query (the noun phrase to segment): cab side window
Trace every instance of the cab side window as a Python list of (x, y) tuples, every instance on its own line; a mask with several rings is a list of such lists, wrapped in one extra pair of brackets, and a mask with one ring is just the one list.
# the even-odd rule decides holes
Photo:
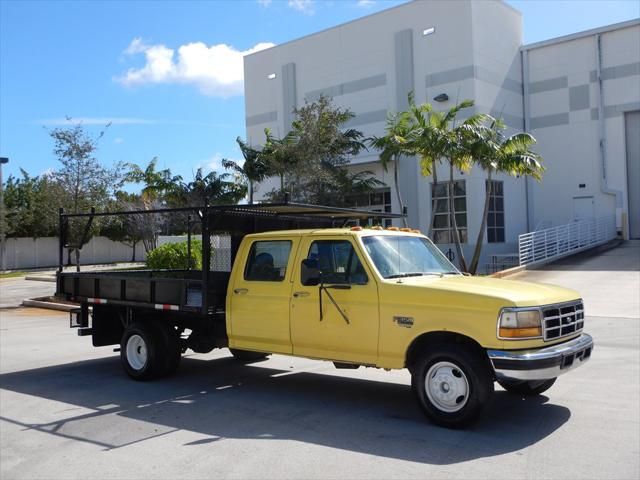
[(279, 282), (284, 280), (292, 245), (291, 241), (285, 240), (283, 241), (257, 241), (252, 244), (246, 265), (244, 275), (245, 281), (264, 281)]
[(317, 259), (324, 283), (343, 284), (358, 284), (362, 285), (368, 283), (368, 278), (361, 262), (353, 246), (349, 241), (343, 240), (319, 240), (312, 243), (309, 250), (307, 259)]

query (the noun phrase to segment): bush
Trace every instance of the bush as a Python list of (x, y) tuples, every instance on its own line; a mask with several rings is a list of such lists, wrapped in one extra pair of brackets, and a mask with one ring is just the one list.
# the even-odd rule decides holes
[[(148, 253), (146, 261), (147, 267), (153, 269), (188, 269), (187, 241), (184, 242), (164, 244), (153, 250)], [(199, 240), (192, 240), (191, 245), (191, 268), (198, 270), (202, 268), (202, 242)]]

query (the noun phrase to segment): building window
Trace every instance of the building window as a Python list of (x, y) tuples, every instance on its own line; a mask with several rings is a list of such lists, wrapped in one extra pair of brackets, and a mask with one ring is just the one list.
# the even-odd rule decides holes
[[(384, 188), (382, 189), (378, 189), (372, 192), (355, 195), (347, 196), (346, 201), (346, 206), (356, 208), (378, 212), (391, 213), (391, 197), (390, 188)], [(383, 219), (382, 224), (384, 227), (391, 226), (391, 219)], [(374, 219), (369, 219), (366, 224), (371, 225), (381, 223)]]
[[(453, 229), (451, 223), (451, 211), (449, 203), (449, 191), (451, 184), (448, 182), (443, 182), (436, 185), (432, 184), (432, 206), (435, 210), (433, 234), (433, 241), (436, 243), (454, 243)], [(461, 243), (467, 243), (467, 218), (466, 195), (466, 185), (464, 180), (459, 180), (453, 182), (453, 196), (457, 226)]]
[(489, 182), (487, 182), (486, 187), (491, 187), (490, 192), (489, 210), (487, 224), (487, 233), (488, 243), (500, 243), (505, 242), (504, 202), (503, 181), (491, 181), (489, 186)]

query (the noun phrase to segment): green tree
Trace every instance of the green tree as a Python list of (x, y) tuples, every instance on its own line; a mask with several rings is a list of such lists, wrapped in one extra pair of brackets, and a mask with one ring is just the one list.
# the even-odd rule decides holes
[[(381, 137), (371, 137), (368, 141), (371, 146), (380, 151), (380, 160), (383, 168), (387, 173), (389, 163), (393, 162), (394, 185), (399, 206), (401, 212), (404, 212), (404, 205), (399, 184), (398, 171), (400, 161), (402, 157), (410, 156), (416, 153), (415, 148), (416, 143), (414, 139), (416, 132), (415, 127), (408, 112), (402, 112), (389, 115), (386, 122), (385, 135)], [(403, 217), (404, 227), (408, 226), (406, 217)]]
[(7, 232), (10, 237), (30, 237), (34, 238), (57, 235), (58, 229), (58, 212), (59, 202), (64, 193), (58, 183), (53, 180), (51, 176), (46, 174), (41, 176), (31, 177), (25, 170), (21, 169), (21, 179), (10, 175), (4, 186), (4, 199), (6, 211)]
[(232, 160), (222, 159), (222, 166), (226, 169), (231, 170), (247, 183), (248, 187), (249, 200), (249, 204), (253, 204), (254, 190), (254, 184), (263, 181), (266, 177), (268, 173), (268, 166), (261, 151), (250, 146), (239, 137), (236, 140), (244, 158), (244, 163), (241, 165)]
[[(121, 166), (117, 165), (111, 169), (104, 167), (95, 156), (99, 141), (103, 137), (108, 125), (94, 137), (89, 134), (81, 123), (77, 123), (69, 127), (57, 128), (48, 132), (54, 143), (54, 154), (61, 164), (61, 168), (53, 173), (52, 177), (61, 189), (62, 195), (59, 202), (68, 212), (75, 213), (88, 210), (93, 207), (105, 206), (113, 191), (119, 188), (124, 180), (120, 174)], [(67, 239), (70, 245), (69, 254), (75, 250), (76, 267), (79, 271), (80, 249), (97, 232), (98, 226), (96, 221), (81, 219), (69, 219), (67, 231)]]
[(225, 205), (236, 204), (246, 196), (247, 192), (247, 186), (229, 180), (230, 174), (217, 174), (214, 170), (205, 175), (202, 170), (202, 168), (198, 168), (194, 175), (193, 180), (187, 184), (183, 193), (183, 201), (185, 205), (192, 206), (201, 206), (207, 201), (211, 204), (218, 204)]
[(477, 140), (477, 130), (473, 127), (479, 127), (488, 117), (484, 114), (478, 114), (472, 115), (456, 126), (456, 117), (461, 110), (474, 106), (473, 100), (465, 100), (450, 109), (442, 115), (442, 120), (439, 127), (443, 143), (443, 150), (442, 155), (449, 166), (448, 196), (449, 204), (450, 224), (460, 267), (463, 271), (467, 271), (467, 263), (461, 246), (460, 233), (457, 223), (454, 198), (455, 181), (454, 174), (455, 169), (465, 173), (470, 170), (473, 164), (473, 158), (470, 145)]
[(520, 132), (507, 137), (504, 134), (505, 126), (502, 120), (490, 118), (490, 125), (469, 125), (464, 127), (470, 135), (471, 139), (469, 146), (475, 165), (479, 166), (486, 174), (486, 192), (481, 224), (477, 238), (474, 253), (469, 268), (469, 273), (476, 274), (484, 241), (490, 203), (493, 174), (497, 172), (505, 173), (514, 176), (531, 176), (537, 180), (541, 179), (544, 168), (541, 162), (541, 157), (529, 148), (537, 142), (531, 134)]
[(127, 164), (128, 171), (125, 177), (127, 182), (142, 184), (141, 195), (141, 199), (146, 209), (150, 209), (152, 204), (169, 205), (175, 203), (176, 199), (180, 197), (182, 190), (182, 177), (178, 175), (173, 175), (170, 169), (157, 170), (157, 164), (158, 158), (154, 157), (144, 169), (136, 164), (131, 163)]
[(301, 157), (297, 138), (294, 132), (290, 132), (282, 139), (275, 137), (268, 128), (265, 131), (265, 142), (262, 152), (262, 157), (265, 163), (269, 175), (278, 177), (279, 181), (279, 189), (273, 191), (267, 194), (271, 201), (283, 201), (285, 193), (287, 192), (287, 183), (292, 187), (292, 182), (287, 182), (287, 180), (291, 179), (299, 169), (298, 167), (301, 162)]
[(321, 96), (317, 101), (309, 103), (294, 111), (295, 117), (292, 126), (293, 135), (296, 140), (297, 165), (291, 175), (290, 190), (293, 199), (307, 203), (320, 204), (334, 204), (335, 194), (339, 186), (337, 180), (340, 170), (348, 165), (349, 158), (356, 155), (365, 148), (363, 135), (360, 131), (347, 127), (347, 123), (355, 116), (350, 110), (334, 106), (330, 97)]

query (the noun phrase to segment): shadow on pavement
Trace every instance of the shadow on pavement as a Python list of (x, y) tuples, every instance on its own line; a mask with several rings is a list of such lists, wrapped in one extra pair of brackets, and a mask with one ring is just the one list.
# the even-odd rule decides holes
[(178, 374), (174, 377), (147, 383), (133, 382), (122, 372), (118, 357), (112, 357), (0, 375), (0, 386), (5, 390), (70, 404), (76, 408), (64, 408), (52, 423), (33, 423), (33, 418), (52, 418), (51, 412), (29, 411), (29, 419), (9, 418), (3, 413), (0, 419), (21, 426), (112, 449), (140, 442), (178, 430), (185, 430), (202, 434), (207, 437), (185, 444), (191, 446), (216, 443), (225, 439), (278, 439), (292, 440), (373, 455), (439, 465), (451, 464), (518, 451), (538, 442), (562, 426), (571, 416), (567, 408), (549, 403), (545, 396), (524, 400), (502, 391), (496, 392), (493, 403), (481, 421), (468, 431), (454, 431), (433, 426), (421, 413), (409, 386), (382, 382), (268, 368), (268, 362), (248, 366), (240, 365), (230, 357), (212, 360), (184, 358)]

